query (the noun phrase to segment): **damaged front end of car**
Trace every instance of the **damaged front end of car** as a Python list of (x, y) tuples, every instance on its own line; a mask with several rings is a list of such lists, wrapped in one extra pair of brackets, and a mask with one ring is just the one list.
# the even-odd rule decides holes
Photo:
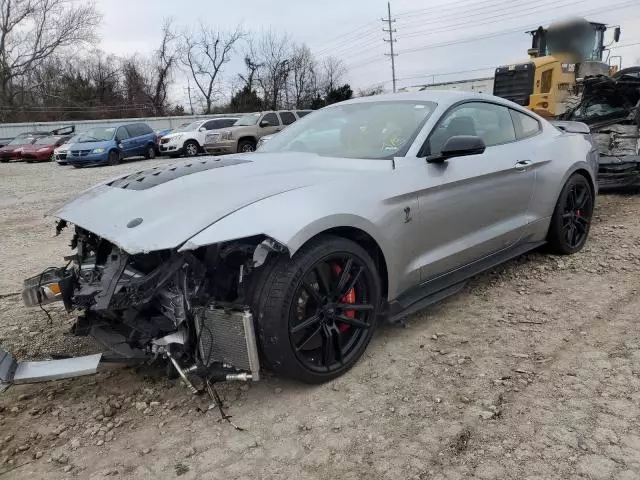
[(640, 67), (622, 70), (612, 77), (600, 76), (588, 77), (584, 79), (582, 96), (580, 102), (562, 117), (567, 120), (583, 122), (590, 127), (593, 142), (600, 155), (598, 178), (599, 188), (603, 190), (636, 187), (640, 187)]
[[(283, 254), (287, 248), (264, 235), (199, 248), (191, 251), (165, 250), (131, 255), (110, 241), (76, 226), (71, 246), (75, 253), (64, 259), (69, 263), (64, 267), (49, 270), (24, 281), (23, 299), (26, 306), (39, 306), (58, 301), (63, 302), (67, 310), (80, 312), (71, 332), (79, 336), (92, 335), (105, 349), (102, 357), (111, 361), (136, 362), (163, 359), (175, 369), (193, 391), (197, 390), (190, 379), (196, 378), (207, 382), (230, 381), (258, 381), (260, 372), (258, 351), (251, 308), (252, 282), (271, 254)], [(9, 383), (14, 379), (5, 374), (3, 381)], [(60, 221), (58, 231), (66, 226), (66, 222)]]

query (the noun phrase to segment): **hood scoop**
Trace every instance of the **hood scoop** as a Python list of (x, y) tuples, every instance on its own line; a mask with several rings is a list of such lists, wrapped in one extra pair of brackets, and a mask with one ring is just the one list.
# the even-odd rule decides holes
[(107, 183), (110, 187), (132, 190), (146, 190), (161, 184), (192, 174), (228, 166), (250, 163), (250, 160), (242, 159), (222, 159), (213, 157), (202, 160), (195, 159), (183, 162), (136, 172)]

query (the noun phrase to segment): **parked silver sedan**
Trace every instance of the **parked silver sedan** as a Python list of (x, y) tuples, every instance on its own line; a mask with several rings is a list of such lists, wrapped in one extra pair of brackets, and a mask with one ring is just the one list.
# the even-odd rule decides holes
[(138, 172), (98, 185), (57, 210), (58, 229), (75, 223), (73, 264), (26, 280), (24, 297), (28, 306), (63, 299), (68, 309), (82, 310), (75, 332), (93, 334), (117, 354), (166, 357), (184, 378), (196, 375), (209, 380), (257, 380), (260, 364), (282, 375), (316, 384), (342, 375), (361, 357), (381, 317), (394, 322), (460, 289), (469, 277), (541, 245), (558, 254), (578, 253), (587, 240), (595, 199), (597, 158), (584, 125), (566, 122), (559, 128), (518, 105), (489, 95), (433, 91), (362, 98), (330, 106), (296, 122), (251, 154), (204, 158)]

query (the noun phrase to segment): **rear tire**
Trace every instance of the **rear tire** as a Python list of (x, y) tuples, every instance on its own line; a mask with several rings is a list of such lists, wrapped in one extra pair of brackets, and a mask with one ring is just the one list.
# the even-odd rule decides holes
[(120, 155), (118, 152), (114, 151), (110, 151), (108, 155), (108, 165), (113, 166), (118, 165), (120, 161)]
[(323, 235), (302, 248), (291, 258), (284, 254), (268, 262), (255, 280), (253, 291), (253, 310), (259, 342), (264, 364), (275, 373), (311, 384), (323, 383), (343, 374), (355, 364), (364, 352), (374, 333), (380, 305), (381, 282), (374, 262), (363, 248), (351, 241), (340, 237)]
[(594, 197), (589, 180), (580, 174), (574, 174), (568, 180), (562, 190), (553, 213), (547, 238), (548, 248), (552, 253), (560, 255), (569, 255), (580, 251), (586, 243), (590, 229), (594, 206)]

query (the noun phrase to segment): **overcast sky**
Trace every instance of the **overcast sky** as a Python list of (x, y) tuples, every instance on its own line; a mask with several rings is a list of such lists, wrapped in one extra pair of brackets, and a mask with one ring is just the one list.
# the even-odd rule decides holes
[[(640, 65), (640, 0), (540, 0), (533, 2), (526, 0), (394, 0), (391, 5), (397, 39), (395, 46), (399, 55), (396, 60), (399, 87), (410, 85), (491, 76), (496, 65), (526, 60), (531, 38), (524, 32), (528, 29), (573, 15), (581, 15), (592, 21), (622, 26), (622, 33), (618, 48), (611, 51), (611, 55), (623, 55), (623, 66)], [(97, 8), (105, 15), (100, 33), (102, 50), (121, 55), (151, 52), (156, 48), (160, 37), (160, 26), (164, 18), (172, 17), (179, 29), (194, 27), (201, 21), (221, 29), (232, 29), (240, 23), (245, 30), (257, 33), (269, 29), (290, 36), (293, 41), (308, 44), (318, 57), (332, 55), (342, 59), (348, 68), (348, 80), (355, 89), (384, 83), (384, 88), (391, 89), (390, 61), (383, 55), (389, 48), (383, 41), (381, 17), (386, 16), (387, 2), (379, 0), (245, 0), (236, 2), (216, 0), (96, 0)], [(172, 101), (186, 103), (184, 75), (176, 75)], [(242, 70), (242, 47), (238, 49), (235, 62), (228, 64), (225, 73), (227, 81)]]

